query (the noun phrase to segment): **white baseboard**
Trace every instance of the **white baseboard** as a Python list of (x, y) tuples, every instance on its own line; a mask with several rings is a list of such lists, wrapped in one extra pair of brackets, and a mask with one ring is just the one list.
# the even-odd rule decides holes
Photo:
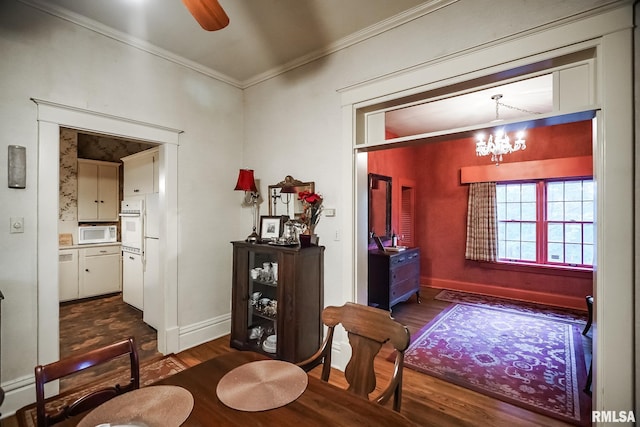
[(230, 333), (231, 315), (232, 314), (228, 313), (227, 314), (213, 318), (204, 321), (179, 328), (179, 340), (178, 351), (183, 351), (201, 344), (215, 339)]
[(35, 379), (33, 375), (28, 375), (8, 382), (2, 383), (2, 387), (5, 392), (5, 398), (0, 411), (2, 415), (0, 419), (3, 419), (15, 414), (17, 410), (27, 405), (34, 403), (36, 399), (35, 390)]

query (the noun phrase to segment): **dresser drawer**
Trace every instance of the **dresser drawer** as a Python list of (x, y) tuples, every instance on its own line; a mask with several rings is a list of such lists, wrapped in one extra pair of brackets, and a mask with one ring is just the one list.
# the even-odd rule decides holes
[(404, 263), (392, 269), (390, 273), (391, 277), (391, 281), (390, 285), (393, 286), (395, 283), (406, 280), (410, 278), (415, 277), (419, 274), (419, 264), (416, 258), (416, 262)]
[(403, 252), (397, 255), (392, 256), (390, 260), (390, 268), (393, 269), (400, 266), (414, 262), (419, 262), (419, 250), (413, 250), (411, 251)]
[(413, 277), (406, 280), (397, 283), (391, 286), (390, 291), (390, 300), (392, 305), (399, 299), (417, 292), (420, 288), (419, 279), (418, 277)]

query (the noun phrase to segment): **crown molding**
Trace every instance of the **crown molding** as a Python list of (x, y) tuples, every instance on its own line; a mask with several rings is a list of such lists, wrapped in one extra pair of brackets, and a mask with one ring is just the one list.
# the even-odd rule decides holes
[(229, 76), (156, 46), (145, 41), (107, 26), (96, 21), (58, 6), (49, 4), (42, 0), (17, 0), (24, 4), (107, 37), (200, 73), (240, 89), (244, 89), (277, 76), (378, 35), (456, 2), (460, 0), (432, 0), (396, 15), (343, 38), (322, 48), (277, 67), (271, 69), (243, 81), (240, 81)]
[(351, 46), (386, 32), (404, 24), (436, 11), (460, 0), (432, 0), (405, 11), (354, 33), (343, 38), (322, 48), (277, 67), (271, 69), (246, 80), (243, 83), (243, 88), (247, 88), (254, 85), (284, 73)]
[(117, 30), (81, 15), (60, 7), (46, 3), (41, 0), (17, 0), (20, 2), (48, 14), (80, 26), (89, 30), (143, 51), (166, 60), (185, 67), (238, 88), (243, 88), (243, 83), (224, 74), (161, 48), (135, 37)]

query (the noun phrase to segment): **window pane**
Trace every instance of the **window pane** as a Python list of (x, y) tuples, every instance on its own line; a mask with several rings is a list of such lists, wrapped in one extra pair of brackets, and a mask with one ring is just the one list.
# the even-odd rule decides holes
[(584, 245), (583, 248), (583, 264), (588, 265), (593, 265), (594, 261), (594, 249), (592, 245)]
[(520, 242), (507, 241), (506, 244), (506, 258), (511, 259), (520, 259)]
[(522, 184), (521, 193), (521, 201), (524, 202), (535, 202), (536, 200), (536, 184), (532, 183), (527, 183), (529, 184)]
[(564, 186), (562, 182), (548, 182), (547, 185), (547, 201), (560, 201), (564, 200), (563, 193), (564, 195)]
[(506, 218), (504, 219), (511, 220), (520, 220), (521, 218), (520, 205), (519, 203), (508, 203), (507, 206), (507, 211)]
[(499, 240), (498, 243), (498, 258), (501, 259), (502, 259), (506, 258), (506, 242), (503, 240)]
[(582, 202), (565, 202), (565, 221), (582, 221)]
[(575, 243), (582, 244), (582, 224), (565, 224), (565, 242), (570, 243)]
[(520, 202), (520, 186), (519, 184), (516, 184), (512, 185), (508, 185), (506, 189), (506, 201), (509, 202)]
[(529, 203), (522, 203), (522, 215), (521, 219), (525, 221), (536, 221), (537, 216), (536, 213), (536, 204), (534, 201), (533, 203), (527, 202)]
[(590, 201), (584, 201), (583, 204), (582, 208), (583, 212), (583, 221), (593, 221), (594, 217), (594, 203)]
[(535, 242), (522, 242), (521, 247), (521, 259), (524, 261), (531, 261), (535, 262), (536, 260), (536, 246)]
[(506, 224), (503, 222), (498, 222), (498, 240), (505, 240), (506, 238)]
[(509, 241), (519, 241), (520, 239), (520, 223), (506, 223), (506, 239)]
[(549, 202), (547, 205), (547, 219), (550, 221), (564, 221), (564, 202)]
[(569, 181), (565, 183), (565, 188), (564, 201), (578, 201), (582, 200), (582, 181)]
[(522, 241), (533, 242), (535, 245), (536, 239), (536, 224), (534, 223), (522, 223), (521, 230), (521, 239)]
[(507, 219), (506, 212), (506, 204), (504, 203), (497, 203), (497, 219), (500, 220), (505, 220)]
[(583, 200), (593, 201), (594, 199), (594, 184), (592, 180), (586, 180), (584, 181), (583, 182)]
[(496, 198), (498, 202), (505, 202), (506, 200), (506, 185), (502, 184), (497, 184), (496, 187)]
[(582, 264), (582, 245), (578, 244), (565, 244), (565, 262), (569, 264)]
[(550, 242), (564, 242), (564, 235), (563, 224), (559, 224), (549, 223), (547, 227), (547, 240)]
[(548, 243), (548, 262), (555, 263), (560, 263), (564, 262), (563, 249), (563, 244), (559, 243)]
[(593, 224), (584, 224), (583, 229), (583, 242), (586, 244), (593, 244), (595, 243), (594, 238), (594, 229)]

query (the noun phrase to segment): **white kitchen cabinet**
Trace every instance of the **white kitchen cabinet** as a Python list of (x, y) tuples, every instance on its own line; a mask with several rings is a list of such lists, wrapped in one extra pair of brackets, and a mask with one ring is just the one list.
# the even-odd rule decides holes
[(124, 197), (155, 193), (159, 192), (159, 148), (153, 148), (122, 158), (124, 165)]
[(122, 272), (121, 268), (122, 264), (121, 249), (120, 245), (113, 245), (109, 246), (99, 246), (80, 249), (79, 264), (79, 297), (82, 298), (111, 293), (120, 292), (121, 288)]
[(144, 291), (143, 284), (144, 276), (142, 256), (139, 254), (124, 252), (122, 253), (123, 259), (123, 301), (132, 306), (142, 311), (144, 307)]
[(78, 299), (78, 270), (79, 266), (78, 261), (78, 249), (61, 249), (59, 252), (59, 300), (60, 302)]
[(119, 163), (107, 162), (84, 159), (78, 159), (78, 221), (118, 221), (119, 203)]

